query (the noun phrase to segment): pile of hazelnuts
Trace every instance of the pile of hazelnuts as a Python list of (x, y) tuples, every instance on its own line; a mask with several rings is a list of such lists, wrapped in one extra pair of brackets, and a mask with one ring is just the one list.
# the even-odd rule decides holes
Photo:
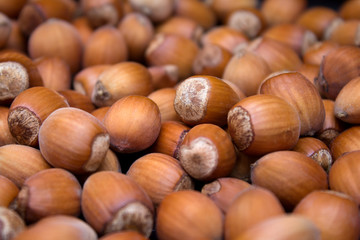
[(306, 0), (0, 0), (0, 239), (9, 240), (37, 239), (68, 240), (263, 240), (306, 240), (329, 239), (358, 240), (360, 234), (360, 0), (342, 1), (337, 8), (310, 5)]

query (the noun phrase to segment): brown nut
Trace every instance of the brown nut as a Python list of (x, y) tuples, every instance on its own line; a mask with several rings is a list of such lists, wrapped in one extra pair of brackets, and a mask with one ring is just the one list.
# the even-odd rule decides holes
[(173, 192), (184, 190), (194, 189), (194, 185), (193, 181), (187, 173), (183, 169), (178, 160), (168, 155), (160, 153), (151, 153), (143, 156), (136, 160), (130, 167), (126, 174), (144, 189), (152, 201), (155, 207), (157, 207), (167, 195)]
[(221, 78), (223, 75), (224, 71), (228, 64), (230, 60), (232, 55), (229, 51), (218, 45), (210, 43), (207, 43), (198, 53), (193, 63), (193, 70), (194, 74), (203, 75), (210, 75)]
[(29, 54), (31, 58), (38, 58), (44, 56), (55, 56), (63, 58), (69, 65), (72, 74), (76, 73), (80, 68), (83, 51), (83, 47), (80, 36), (75, 27), (70, 23), (64, 20), (58, 19), (49, 19), (40, 25), (34, 30), (30, 36), (28, 44), (28, 48)]
[(194, 20), (190, 18), (181, 16), (177, 16), (175, 15), (168, 19), (158, 26), (156, 28), (156, 33), (173, 34), (177, 34), (190, 39), (194, 41), (195, 42), (199, 41), (201, 36), (203, 33), (203, 28)]
[(334, 108), (334, 112), (335, 116), (342, 121), (353, 124), (360, 124), (360, 108), (356, 106), (360, 99), (359, 91), (360, 89), (360, 76), (349, 81), (340, 91), (335, 100)]
[(313, 136), (316, 132), (320, 130), (323, 124), (325, 116), (325, 109), (320, 95), (315, 86), (301, 74), (296, 72), (281, 71), (283, 72), (274, 72), (265, 79), (263, 81), (259, 87), (259, 94), (271, 94), (280, 97), (292, 105), (298, 113), (301, 124), (300, 135), (305, 136)]
[[(278, 24), (285, 23), (291, 23), (295, 21), (302, 13), (306, 9), (307, 5), (307, 0), (296, 0), (292, 1), (282, 0), (266, 0), (261, 3), (260, 9), (268, 25), (271, 26)], [(281, 8), (278, 7), (281, 6)]]
[(118, 28), (122, 34), (125, 40), (127, 46), (128, 54), (129, 59), (135, 61), (140, 61), (144, 60), (144, 56), (146, 49), (154, 36), (154, 28), (153, 24), (147, 16), (138, 12), (134, 12), (125, 15), (118, 25)]
[(287, 239), (298, 240), (302, 240), (306, 239), (311, 240), (321, 240), (321, 235), (320, 231), (312, 221), (304, 217), (293, 214), (288, 214), (274, 217), (261, 222), (250, 228), (236, 238), (236, 240), (261, 240), (266, 238), (283, 240)]
[[(324, 190), (325, 191), (314, 191), (302, 199), (292, 213), (301, 215), (309, 219), (314, 222), (321, 232), (321, 239), (342, 239), (347, 240), (359, 238), (360, 234), (360, 216), (359, 218), (357, 203), (349, 196), (340, 192)], [(328, 211), (327, 209), (332, 209), (332, 211)]]
[(199, 50), (199, 48), (195, 42), (187, 38), (174, 34), (164, 34), (160, 33), (156, 34), (148, 46), (145, 53), (145, 58), (148, 65), (153, 66), (158, 66), (171, 64), (178, 67), (179, 75), (179, 80), (182, 80), (192, 75), (192, 68), (193, 62)]
[(28, 223), (32, 223), (48, 216), (61, 214), (65, 215), (78, 216), (80, 213), (80, 207), (81, 187), (74, 175), (67, 171), (59, 168), (52, 168), (50, 169), (46, 169), (39, 172), (26, 179), (17, 197), (12, 204), (11, 207), (18, 212), (21, 217)]
[(72, 216), (60, 215), (54, 216), (49, 216), (30, 226), (19, 234), (16, 238), (18, 240), (29, 240), (34, 239), (43, 240), (51, 238), (51, 239), (56, 240), (66, 239), (69, 240), (96, 240), (97, 236), (95, 232), (87, 223), (80, 219)]
[(342, 18), (347, 20), (348, 19), (359, 19), (359, 14), (358, 14), (360, 7), (360, 5), (358, 1), (347, 1), (342, 3), (339, 9), (339, 13)]
[(54, 111), (61, 108), (68, 107), (69, 105), (65, 98), (63, 97), (55, 91), (45, 87), (33, 87), (24, 91), (17, 96), (12, 103), (9, 110), (8, 121), (9, 128), (12, 135), (16, 140), (17, 143), (32, 146), (38, 146), (38, 136), (40, 127), (46, 118)]
[(189, 125), (194, 125), (202, 123), (210, 123), (222, 126), (226, 124), (226, 117), (228, 112), (233, 105), (238, 102), (240, 98), (232, 88), (226, 83), (222, 79), (206, 75), (195, 75), (188, 78), (182, 82), (180, 84), (176, 89), (176, 95), (174, 101), (175, 110), (183, 122)]
[(341, 89), (352, 79), (356, 77), (360, 76), (360, 50), (358, 47), (346, 45), (347, 46), (340, 46), (327, 54), (323, 59), (321, 63), (320, 68), (319, 75), (315, 82), (320, 90), (320, 93), (329, 99), (334, 100), (338, 94)]
[(262, 157), (253, 164), (251, 174), (251, 179), (253, 184), (267, 189), (271, 191), (279, 198), (285, 209), (290, 210), (294, 208), (306, 195), (315, 190), (324, 190), (328, 188), (327, 175), (324, 169), (312, 159), (301, 153), (292, 151), (276, 151), (278, 152), (269, 153)]
[(218, 126), (213, 124), (199, 124), (190, 129), (183, 139), (179, 149), (179, 160), (181, 165), (190, 176), (201, 181), (209, 181), (214, 180), (220, 177), (225, 177), (229, 175), (235, 165), (236, 157), (234, 146), (228, 133)]
[(330, 146), (331, 153), (334, 160), (334, 161), (345, 153), (354, 151), (359, 150), (360, 150), (360, 126), (355, 125), (355, 126), (350, 127), (340, 133), (331, 141)]
[(228, 213), (229, 207), (232, 205), (233, 201), (237, 198), (238, 194), (249, 187), (250, 187), (250, 184), (242, 180), (236, 178), (230, 177), (222, 177), (204, 185), (201, 190), (201, 193), (207, 196), (214, 201), (214, 202), (224, 213), (226, 216)]
[(71, 107), (66, 108), (62, 108), (55, 111), (44, 121), (40, 128), (39, 135), (39, 145), (41, 153), (44, 157), (52, 166), (66, 169), (73, 173), (93, 172), (99, 167), (109, 149), (110, 137), (102, 123), (89, 113), (83, 110)]
[(269, 66), (271, 71), (273, 72), (285, 70), (291, 71), (296, 69), (301, 66), (302, 62), (299, 56), (292, 48), (285, 44), (277, 41), (273, 39), (264, 37), (258, 37), (250, 42), (246, 49), (253, 52), (261, 57), (266, 61)]
[(284, 23), (282, 24), (278, 24), (267, 29), (262, 35), (264, 37), (273, 39), (283, 43), (291, 47), (296, 52), (301, 55), (306, 52), (307, 49), (317, 42), (317, 38), (313, 32), (303, 27), (296, 24)]
[(110, 136), (110, 142), (113, 149), (118, 152), (125, 153), (130, 153), (142, 151), (149, 147), (154, 143), (158, 136), (160, 131), (161, 125), (160, 111), (156, 103), (147, 97), (135, 95), (130, 95), (115, 102), (108, 111), (104, 120), (104, 124)]
[(270, 219), (276, 216), (280, 216), (285, 215), (285, 211), (277, 197), (270, 191), (266, 189), (259, 187), (251, 186), (238, 193), (229, 207), (226, 215), (225, 216), (225, 238), (229, 240), (237, 239), (236, 237), (240, 235), (248, 229), (265, 220)]
[(174, 11), (175, 16), (179, 16), (191, 19), (198, 23), (201, 27), (207, 30), (213, 27), (216, 23), (216, 16), (214, 12), (211, 8), (206, 2), (199, 1), (185, 0), (175, 0)]
[(330, 24), (337, 18), (339, 14), (333, 9), (329, 7), (323, 6), (314, 6), (312, 7), (307, 9), (300, 14), (300, 15), (296, 20), (296, 24), (297, 24), (311, 31), (316, 35), (318, 39), (323, 39), (325, 31)]
[(96, 65), (110, 64), (114, 64), (128, 60), (128, 50), (125, 39), (122, 33), (118, 29), (113, 26), (107, 26), (98, 27), (90, 36), (88, 40), (84, 45), (84, 51), (82, 59), (82, 65), (84, 68)]
[(102, 171), (90, 175), (83, 187), (83, 191), (81, 201), (82, 212), (86, 221), (91, 225), (96, 232), (100, 235), (106, 234), (112, 232), (124, 230), (135, 230), (141, 233), (147, 237), (149, 237), (153, 227), (153, 218), (154, 210), (153, 205), (149, 197), (137, 183), (129, 177), (121, 173), (110, 171)]
[(228, 130), (238, 150), (250, 155), (262, 155), (274, 151), (291, 149), (298, 141), (300, 133), (300, 120), (297, 111), (288, 103), (279, 97), (272, 95), (260, 94), (262, 95), (255, 95), (242, 99), (229, 110), (227, 119), (228, 121)]
[(185, 136), (189, 130), (190, 128), (182, 123), (181, 122), (173, 121), (164, 121), (163, 123), (162, 121), (160, 132), (158, 137), (155, 142), (151, 147), (150, 151), (152, 152), (156, 152), (166, 154), (177, 159), (178, 159), (179, 151), (180, 146)]
[(197, 239), (221, 239), (223, 234), (223, 217), (221, 212), (219, 209), (209, 198), (202, 194), (193, 190), (184, 190), (172, 193), (166, 196), (159, 206), (157, 213), (156, 232), (159, 240), (168, 240)]
[(28, 146), (15, 144), (8, 144), (0, 147), (0, 175), (6, 177), (14, 183), (15, 183), (17, 187), (21, 188), (25, 180), (29, 177), (40, 171), (51, 167), (49, 165), (46, 161), (41, 154), (39, 150)]
[(252, 52), (244, 50), (245, 51), (240, 51), (233, 55), (233, 56), (226, 66), (223, 74), (222, 78), (229, 81), (233, 83), (240, 88), (243, 93), (247, 96), (255, 95), (257, 92), (261, 82), (271, 73), (269, 66), (265, 60), (260, 56)]
[(133, 95), (139, 95), (146, 96), (151, 93), (153, 88), (151, 80), (151, 76), (149, 72), (146, 67), (136, 62), (125, 61), (125, 62), (118, 63), (111, 66), (105, 70), (99, 75), (91, 94), (91, 99), (94, 104), (99, 107), (104, 106), (109, 106), (113, 104), (118, 100), (126, 96)]
[(355, 150), (344, 154), (337, 159), (330, 170), (329, 175), (329, 185), (330, 189), (335, 191), (342, 192), (350, 196), (359, 204), (360, 202), (360, 189), (359, 178), (360, 166), (358, 161), (360, 154), (360, 150)]
[(304, 137), (300, 138), (295, 146), (292, 150), (298, 152), (302, 153), (316, 161), (327, 173), (330, 169), (332, 164), (332, 158), (330, 150), (325, 143), (318, 139), (311, 137)]

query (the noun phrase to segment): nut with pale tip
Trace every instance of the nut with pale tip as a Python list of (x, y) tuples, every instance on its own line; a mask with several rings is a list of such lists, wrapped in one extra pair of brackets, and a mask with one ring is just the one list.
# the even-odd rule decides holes
[(225, 177), (229, 175), (235, 164), (236, 158), (235, 148), (228, 133), (217, 125), (211, 124), (200, 124), (191, 128), (185, 136), (179, 148), (179, 160), (181, 165), (190, 176), (201, 181), (211, 181), (221, 177)]
[(73, 173), (78, 173), (93, 172), (98, 168), (105, 157), (109, 147), (110, 141), (110, 137), (102, 123), (89, 113), (77, 108), (69, 107), (67, 108), (61, 108), (50, 114), (40, 127), (39, 134), (39, 146), (41, 153), (49, 164), (55, 167), (66, 169)]
[(294, 107), (281, 98), (273, 95), (263, 94), (246, 97), (237, 103), (229, 110), (227, 118), (228, 122), (228, 131), (232, 139), (239, 151), (249, 155), (258, 155), (258, 156), (275, 151), (292, 149), (296, 144), (300, 135), (300, 129), (301, 123), (297, 112)]
[(22, 218), (29, 224), (33, 223), (48, 216), (63, 214), (77, 217), (80, 213), (80, 207), (81, 187), (78, 181), (73, 174), (63, 169), (57, 168), (52, 168), (50, 169), (46, 169), (37, 173), (26, 179), (17, 196), (11, 204), (11, 208), (17, 211)]
[(260, 94), (271, 94), (280, 97), (292, 105), (298, 113), (301, 124), (300, 135), (305, 136), (313, 136), (316, 132), (320, 130), (323, 124), (325, 116), (325, 111), (321, 96), (315, 86), (301, 74), (299, 72), (283, 71), (275, 72), (271, 74), (265, 79), (261, 83), (258, 90)]
[(318, 139), (313, 137), (303, 137), (301, 138), (300, 138), (295, 146), (292, 150), (298, 152), (302, 153), (309, 157), (310, 157), (316, 161), (319, 165), (323, 167), (326, 172), (330, 170), (332, 163), (332, 158), (330, 150), (325, 143)]
[(236, 93), (230, 86), (221, 79), (210, 75), (195, 75), (188, 78), (182, 82), (180, 84), (176, 89), (176, 95), (174, 101), (174, 106), (176, 112), (184, 123), (193, 126), (202, 123), (209, 123), (224, 126), (226, 123), (226, 116), (231, 107), (240, 100), (239, 96)]
[(236, 198), (239, 193), (251, 186), (248, 182), (232, 177), (222, 177), (204, 185), (201, 190), (201, 193), (209, 197), (213, 200), (216, 205), (227, 215), (228, 210), (232, 203)]
[(286, 210), (292, 210), (306, 195), (315, 190), (326, 190), (328, 187), (327, 175), (324, 169), (312, 159), (301, 153), (293, 151), (277, 151), (265, 155), (255, 162), (252, 167), (251, 174), (251, 179), (253, 184), (267, 189), (273, 192), (281, 202)]
[(84, 184), (81, 199), (81, 206), (82, 212), (87, 223), (101, 236), (113, 232), (125, 230), (135, 230), (148, 238), (153, 230), (154, 216), (154, 207), (152, 201), (142, 187), (131, 178), (124, 174), (111, 171), (102, 171), (93, 174), (88, 177)]
[(151, 199), (156, 208), (166, 196), (171, 193), (176, 191), (194, 189), (194, 183), (191, 177), (184, 170), (178, 160), (168, 155), (160, 153), (149, 153), (134, 161), (127, 172), (126, 175), (133, 179), (138, 184), (142, 187)]

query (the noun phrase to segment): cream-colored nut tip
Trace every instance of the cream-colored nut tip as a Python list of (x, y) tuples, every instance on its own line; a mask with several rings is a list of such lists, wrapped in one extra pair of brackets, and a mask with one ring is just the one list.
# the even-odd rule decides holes
[(228, 125), (230, 126), (232, 133), (233, 131), (232, 137), (235, 143), (238, 148), (238, 150), (242, 151), (248, 148), (253, 140), (254, 139), (254, 135), (251, 123), (251, 118), (249, 114), (246, 110), (241, 107), (236, 107), (229, 111), (228, 116)]
[(14, 98), (20, 93), (29, 87), (29, 77), (26, 68), (20, 64), (16, 62), (1, 62), (0, 65), (0, 100), (5, 100)]
[(133, 202), (128, 204), (119, 210), (111, 221), (107, 225), (104, 234), (109, 233), (117, 231), (126, 230), (133, 230), (135, 229), (144, 235), (144, 236), (149, 237), (152, 231), (153, 225), (153, 215), (149, 209), (143, 204), (139, 202)]
[(256, 37), (259, 33), (262, 27), (262, 24), (258, 16), (251, 12), (242, 10), (241, 10), (234, 12), (230, 17), (228, 21), (228, 26), (231, 28), (235, 29), (244, 33), (249, 37), (252, 38)]
[(194, 77), (186, 80), (180, 84), (176, 91), (176, 95), (174, 101), (174, 106), (175, 110), (182, 119), (186, 121), (199, 121), (205, 116), (208, 102), (208, 98), (210, 87), (207, 79), (198, 77)]
[(100, 134), (95, 137), (95, 138), (92, 145), (90, 158), (89, 159), (84, 166), (84, 170), (87, 172), (92, 172), (99, 168), (106, 155), (110, 145), (110, 139), (109, 134)]
[(207, 138), (199, 137), (192, 141), (191, 141), (189, 145), (185, 145), (181, 146), (180, 151), (180, 160), (181, 164), (187, 173), (191, 176), (197, 179), (202, 179), (207, 177), (216, 169), (218, 162), (218, 152), (216, 148), (212, 142)]
[(25, 145), (34, 145), (37, 141), (38, 135), (41, 123), (41, 121), (36, 114), (27, 108), (23, 107), (16, 107), (10, 111), (8, 117), (8, 121), (9, 129), (12, 135), (18, 143)]

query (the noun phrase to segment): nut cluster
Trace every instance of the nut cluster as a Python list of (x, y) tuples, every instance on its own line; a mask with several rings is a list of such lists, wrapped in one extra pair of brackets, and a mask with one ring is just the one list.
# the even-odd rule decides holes
[(174, 240), (315, 239), (360, 239), (360, 0), (340, 1), (337, 7), (313, 6), (306, 0), (16, 0), (0, 0), (0, 239), (13, 240), (29, 239), (104, 240), (120, 239), (133, 240)]

